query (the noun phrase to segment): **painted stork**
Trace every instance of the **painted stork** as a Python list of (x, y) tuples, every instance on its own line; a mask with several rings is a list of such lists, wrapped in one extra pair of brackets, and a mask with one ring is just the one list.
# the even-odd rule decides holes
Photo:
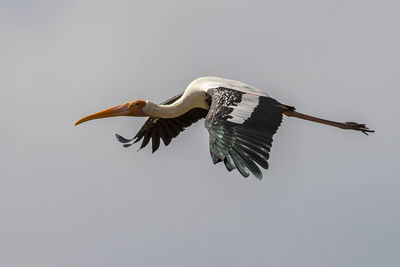
[(149, 101), (137, 100), (116, 106), (85, 117), (77, 121), (75, 125), (94, 119), (119, 116), (149, 117), (139, 131), (131, 140), (116, 134), (117, 138), (126, 148), (143, 139), (139, 150), (147, 145), (152, 139), (152, 153), (159, 148), (161, 138), (166, 146), (187, 127), (205, 117), (205, 126), (209, 133), (209, 147), (212, 160), (215, 164), (223, 161), (229, 172), (237, 168), (242, 176), (247, 177), (252, 173), (257, 179), (263, 179), (259, 166), (267, 170), (270, 151), (274, 135), (281, 123), (283, 115), (294, 117), (345, 129), (360, 131), (367, 135), (372, 131), (366, 125), (352, 122), (336, 122), (314, 117), (297, 112), (294, 107), (282, 104), (258, 88), (236, 81), (214, 77), (201, 77), (190, 83), (184, 92), (160, 104), (156, 104)]

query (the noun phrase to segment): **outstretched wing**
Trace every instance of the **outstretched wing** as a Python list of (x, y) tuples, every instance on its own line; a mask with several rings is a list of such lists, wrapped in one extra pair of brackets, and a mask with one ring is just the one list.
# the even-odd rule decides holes
[(273, 139), (272, 138), (280, 125), (282, 120), (282, 116), (285, 106), (270, 97), (237, 91), (229, 88), (220, 87), (213, 89), (209, 89), (208, 93), (211, 97), (211, 106), (205, 121), (205, 125), (209, 132), (210, 144), (210, 153), (214, 164), (223, 161), (227, 169), (230, 171), (237, 168), (244, 177), (248, 177), (252, 172), (258, 179), (262, 179), (262, 174), (258, 165), (267, 170), (269, 154)]
[[(147, 120), (135, 136), (135, 137), (131, 139), (127, 139), (117, 134), (116, 135), (117, 139), (122, 143), (124, 143), (124, 147), (128, 147), (137, 142), (143, 139), (143, 140), (139, 149), (144, 148), (149, 142), (151, 138), (152, 142), (152, 152), (154, 153), (159, 147), (160, 143), (160, 139), (162, 139), (165, 145), (168, 146), (173, 138), (174, 138), (187, 127), (196, 122), (200, 119), (206, 117), (208, 110), (200, 108), (195, 108), (178, 117), (166, 119), (164, 118), (151, 117), (147, 119)], [(161, 104), (166, 105), (171, 104), (180, 98), (183, 95), (181, 94), (161, 103)], [(132, 141), (134, 143), (128, 143)]]

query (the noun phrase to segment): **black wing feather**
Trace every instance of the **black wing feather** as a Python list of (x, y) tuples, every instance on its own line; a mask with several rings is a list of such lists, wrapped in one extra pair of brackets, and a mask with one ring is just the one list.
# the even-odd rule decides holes
[(159, 148), (160, 144), (160, 128), (162, 127), (153, 127), (152, 130), (152, 153), (153, 153)]
[[(209, 132), (210, 136), (210, 153), (214, 164), (223, 161), (227, 169), (230, 171), (236, 168), (244, 177), (248, 177), (251, 172), (257, 179), (262, 179), (262, 174), (257, 164), (267, 170), (270, 149), (272, 145), (273, 137), (282, 121), (283, 107), (279, 102), (269, 97), (263, 96), (250, 95), (233, 89), (221, 87), (207, 90), (212, 99), (210, 109), (205, 121), (205, 125)], [(246, 99), (252, 99), (255, 101), (248, 104)], [(245, 108), (253, 108), (252, 111)]]

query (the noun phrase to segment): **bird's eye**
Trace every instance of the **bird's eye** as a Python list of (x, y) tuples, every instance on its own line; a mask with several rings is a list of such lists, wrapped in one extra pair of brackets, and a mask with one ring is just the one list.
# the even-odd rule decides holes
[(137, 105), (139, 105), (139, 102), (134, 103)]

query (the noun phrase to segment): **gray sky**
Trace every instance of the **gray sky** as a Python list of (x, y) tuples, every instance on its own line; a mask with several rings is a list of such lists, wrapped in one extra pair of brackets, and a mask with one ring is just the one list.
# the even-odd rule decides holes
[[(1, 90), (0, 121), (0, 266), (22, 266), (83, 266), (399, 266), (400, 230), (399, 133), (398, 110), (400, 62), (399, 1), (293, 1), (171, 1), (148, 1), (3, 1), (0, 5), (0, 86)], [(279, 101), (296, 106), (299, 111), (341, 121), (364, 122), (378, 132), (367, 137), (360, 133), (344, 131), (287, 117), (274, 139), (269, 168), (261, 182), (252, 177), (244, 180), (237, 172), (228, 173), (223, 165), (212, 166), (208, 150), (208, 134), (201, 122), (188, 129), (167, 148), (162, 147), (153, 155), (148, 148), (138, 153), (135, 146), (125, 150), (114, 138), (114, 132), (129, 137), (136, 133), (145, 119), (128, 117), (97, 120), (73, 128), (73, 123), (83, 116), (130, 100), (145, 99), (160, 102), (182, 91), (191, 80), (208, 74), (242, 81), (264, 89)]]

